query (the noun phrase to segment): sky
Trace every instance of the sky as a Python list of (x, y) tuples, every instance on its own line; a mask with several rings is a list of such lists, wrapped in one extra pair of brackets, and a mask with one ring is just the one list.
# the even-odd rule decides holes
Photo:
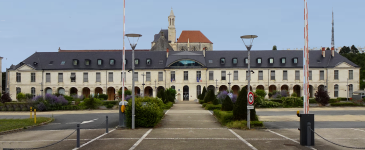
[[(281, 50), (285, 49), (304, 48), (304, 0), (228, 0), (224, 1), (212, 0), (183, 0), (179, 1), (165, 0), (126, 0), (126, 33), (138, 33), (143, 35), (138, 42), (136, 49), (150, 49), (153, 38), (161, 29), (168, 29), (168, 17), (172, 7), (176, 17), (175, 25), (177, 39), (183, 30), (200, 30), (208, 39), (214, 43), (213, 50), (247, 50), (239, 36), (255, 34), (259, 36), (254, 41), (252, 50), (271, 50), (274, 44)], [(107, 49), (123, 49), (123, 0), (0, 0), (0, 57), (4, 57), (2, 72), (12, 64), (16, 65), (31, 55), (36, 52), (56, 52), (60, 46), (62, 50)], [(335, 47), (354, 45), (364, 47), (363, 39), (365, 19), (364, 0), (308, 0), (309, 32), (309, 47), (331, 47), (332, 9), (334, 10), (335, 24)], [(125, 40), (126, 49), (130, 49), (127, 38)]]

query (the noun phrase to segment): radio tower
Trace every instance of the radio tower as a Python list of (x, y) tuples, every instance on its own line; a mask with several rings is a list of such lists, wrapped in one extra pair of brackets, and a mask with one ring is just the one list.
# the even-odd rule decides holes
[(331, 50), (334, 50), (335, 47), (334, 42), (334, 18), (333, 9), (332, 12), (332, 32), (331, 45)]

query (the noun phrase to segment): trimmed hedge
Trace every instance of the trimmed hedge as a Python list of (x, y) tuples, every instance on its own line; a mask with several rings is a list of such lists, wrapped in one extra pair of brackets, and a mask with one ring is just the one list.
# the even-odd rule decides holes
[(217, 109), (221, 110), (222, 106), (221, 104), (216, 105), (212, 104), (207, 104), (205, 107), (206, 110), (213, 110)]
[(317, 103), (317, 102), (314, 98), (310, 98), (309, 101), (309, 103)]
[(283, 103), (283, 100), (281, 99), (270, 99), (270, 101), (279, 103)]
[(282, 102), (284, 108), (285, 107), (302, 107), (303, 105), (303, 100), (300, 99), (302, 98), (294, 97), (284, 97), (282, 98), (283, 104)]
[(202, 104), (204, 103), (204, 100), (199, 100), (199, 103)]
[(7, 102), (5, 103), (0, 105), (0, 110), (3, 111), (29, 111), (30, 109), (30, 105), (28, 103), (24, 102)]
[[(347, 101), (347, 98), (345, 97), (338, 97), (337, 100), (340, 101)], [(350, 98), (349, 97), (349, 99), (350, 99)]]
[(164, 105), (162, 109), (169, 109), (173, 106), (173, 102), (169, 102), (165, 104)]
[(331, 99), (330, 98), (329, 103), (335, 103), (340, 102), (340, 99)]
[(104, 106), (107, 108), (112, 108), (114, 106), (119, 104), (119, 101), (103, 101), (102, 104)]
[(263, 127), (264, 126), (262, 121), (250, 121), (251, 128), (252, 127)]
[[(161, 99), (157, 98), (149, 97), (139, 97), (135, 99), (135, 126), (138, 127), (153, 127), (159, 123), (163, 116), (163, 109), (162, 109), (164, 105)], [(126, 105), (126, 110), (127, 126), (131, 128), (132, 120), (132, 100), (130, 100), (129, 99), (127, 107)], [(147, 102), (144, 106), (142, 102)]]
[(216, 116), (218, 120), (221, 124), (225, 125), (229, 122), (233, 121), (234, 118), (233, 113), (232, 111), (225, 111), (217, 110), (217, 109), (213, 111), (215, 116)]
[(331, 103), (331, 106), (361, 106), (363, 105), (359, 105), (355, 103), (349, 102), (345, 102), (341, 103)]

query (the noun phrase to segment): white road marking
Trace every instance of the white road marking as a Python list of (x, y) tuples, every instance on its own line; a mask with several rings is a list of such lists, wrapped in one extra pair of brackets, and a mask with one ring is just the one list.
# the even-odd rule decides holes
[[(87, 145), (91, 143), (96, 140), (97, 140), (107, 134), (109, 133), (105, 133), (93, 139), (82, 145), (78, 148), (74, 148), (73, 150), (78, 150), (79, 148), (83, 148), (82, 147)], [(110, 133), (116, 130), (117, 129), (114, 129), (110, 131), (108, 132)]]
[(176, 122), (180, 121), (189, 122), (187, 121), (201, 122), (216, 122), (218, 121), (204, 120), (173, 120), (167, 119), (163, 119), (161, 120), (170, 121)]
[[(298, 144), (301, 144), (299, 142), (293, 139), (287, 137), (276, 132), (272, 131), (268, 129), (265, 131), (268, 131), (272, 133), (282, 137), (289, 140), (294, 142)], [(310, 146), (305, 146), (313, 150), (318, 150)]]
[(157, 128), (160, 129), (170, 129), (174, 130), (174, 129), (178, 130), (182, 130), (193, 129), (204, 129), (208, 130), (219, 129), (228, 129), (226, 128)]
[(136, 143), (128, 150), (133, 150), (138, 146), (141, 141), (142, 143), (142, 141), (152, 130), (153, 129), (149, 129)]
[(79, 124), (81, 122), (70, 122), (68, 123), (64, 123), (67, 124)]
[(87, 121), (83, 121), (81, 124), (91, 123), (99, 119), (97, 118), (92, 120)]
[(49, 123), (46, 125), (57, 125), (62, 123)]
[(258, 150), (256, 148), (244, 139), (232, 130), (230, 129), (228, 130), (232, 133), (239, 139), (251, 148), (251, 149), (256, 150)]
[(211, 115), (213, 115), (213, 113), (212, 112), (208, 110)]
[(170, 109), (168, 109), (165, 114), (167, 114)]
[(359, 131), (365, 132), (365, 130), (358, 129), (352, 128), (351, 129)]

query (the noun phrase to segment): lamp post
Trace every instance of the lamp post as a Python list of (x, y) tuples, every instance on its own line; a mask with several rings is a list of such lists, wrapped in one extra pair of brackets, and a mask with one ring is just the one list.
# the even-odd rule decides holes
[[(135, 75), (134, 71), (135, 67), (134, 60), (134, 51), (136, 46), (139, 39), (142, 35), (140, 34), (126, 34), (124, 35), (128, 37), (128, 40), (132, 49), (132, 129), (135, 129), (135, 80), (134, 75)], [(137, 38), (137, 41), (134, 43), (132, 43), (130, 42), (129, 38), (132, 38), (134, 42), (134, 38)]]
[(230, 81), (230, 77), (231, 73), (229, 71), (228, 76), (229, 74), (229, 80), (228, 84), (229, 86), (228, 93), (230, 93), (231, 88), (230, 84), (231, 85)]
[(143, 92), (142, 97), (144, 97), (144, 89), (145, 91), (144, 87), (145, 83), (144, 85), (144, 78), (145, 74), (143, 72), (142, 74), (143, 78), (143, 82), (142, 87), (143, 85)]
[(157, 91), (156, 82), (156, 78), (154, 82), (155, 82), (155, 86), (156, 98), (157, 96)]
[[(245, 45), (247, 49), (248, 53), (248, 79), (247, 94), (249, 94), (250, 90), (250, 79), (251, 75), (250, 66), (250, 51), (252, 47), (253, 40), (259, 36), (256, 35), (245, 35), (240, 37)], [(247, 109), (247, 126), (250, 130), (250, 111), (251, 110)], [(250, 41), (250, 45), (246, 45), (244, 39)], [(250, 105), (247, 100), (247, 106), (249, 106)]]
[(216, 78), (216, 91), (215, 94), (218, 90), (217, 81), (218, 81)]
[(348, 77), (347, 79), (347, 102), (348, 100), (349, 94), (349, 90)]

